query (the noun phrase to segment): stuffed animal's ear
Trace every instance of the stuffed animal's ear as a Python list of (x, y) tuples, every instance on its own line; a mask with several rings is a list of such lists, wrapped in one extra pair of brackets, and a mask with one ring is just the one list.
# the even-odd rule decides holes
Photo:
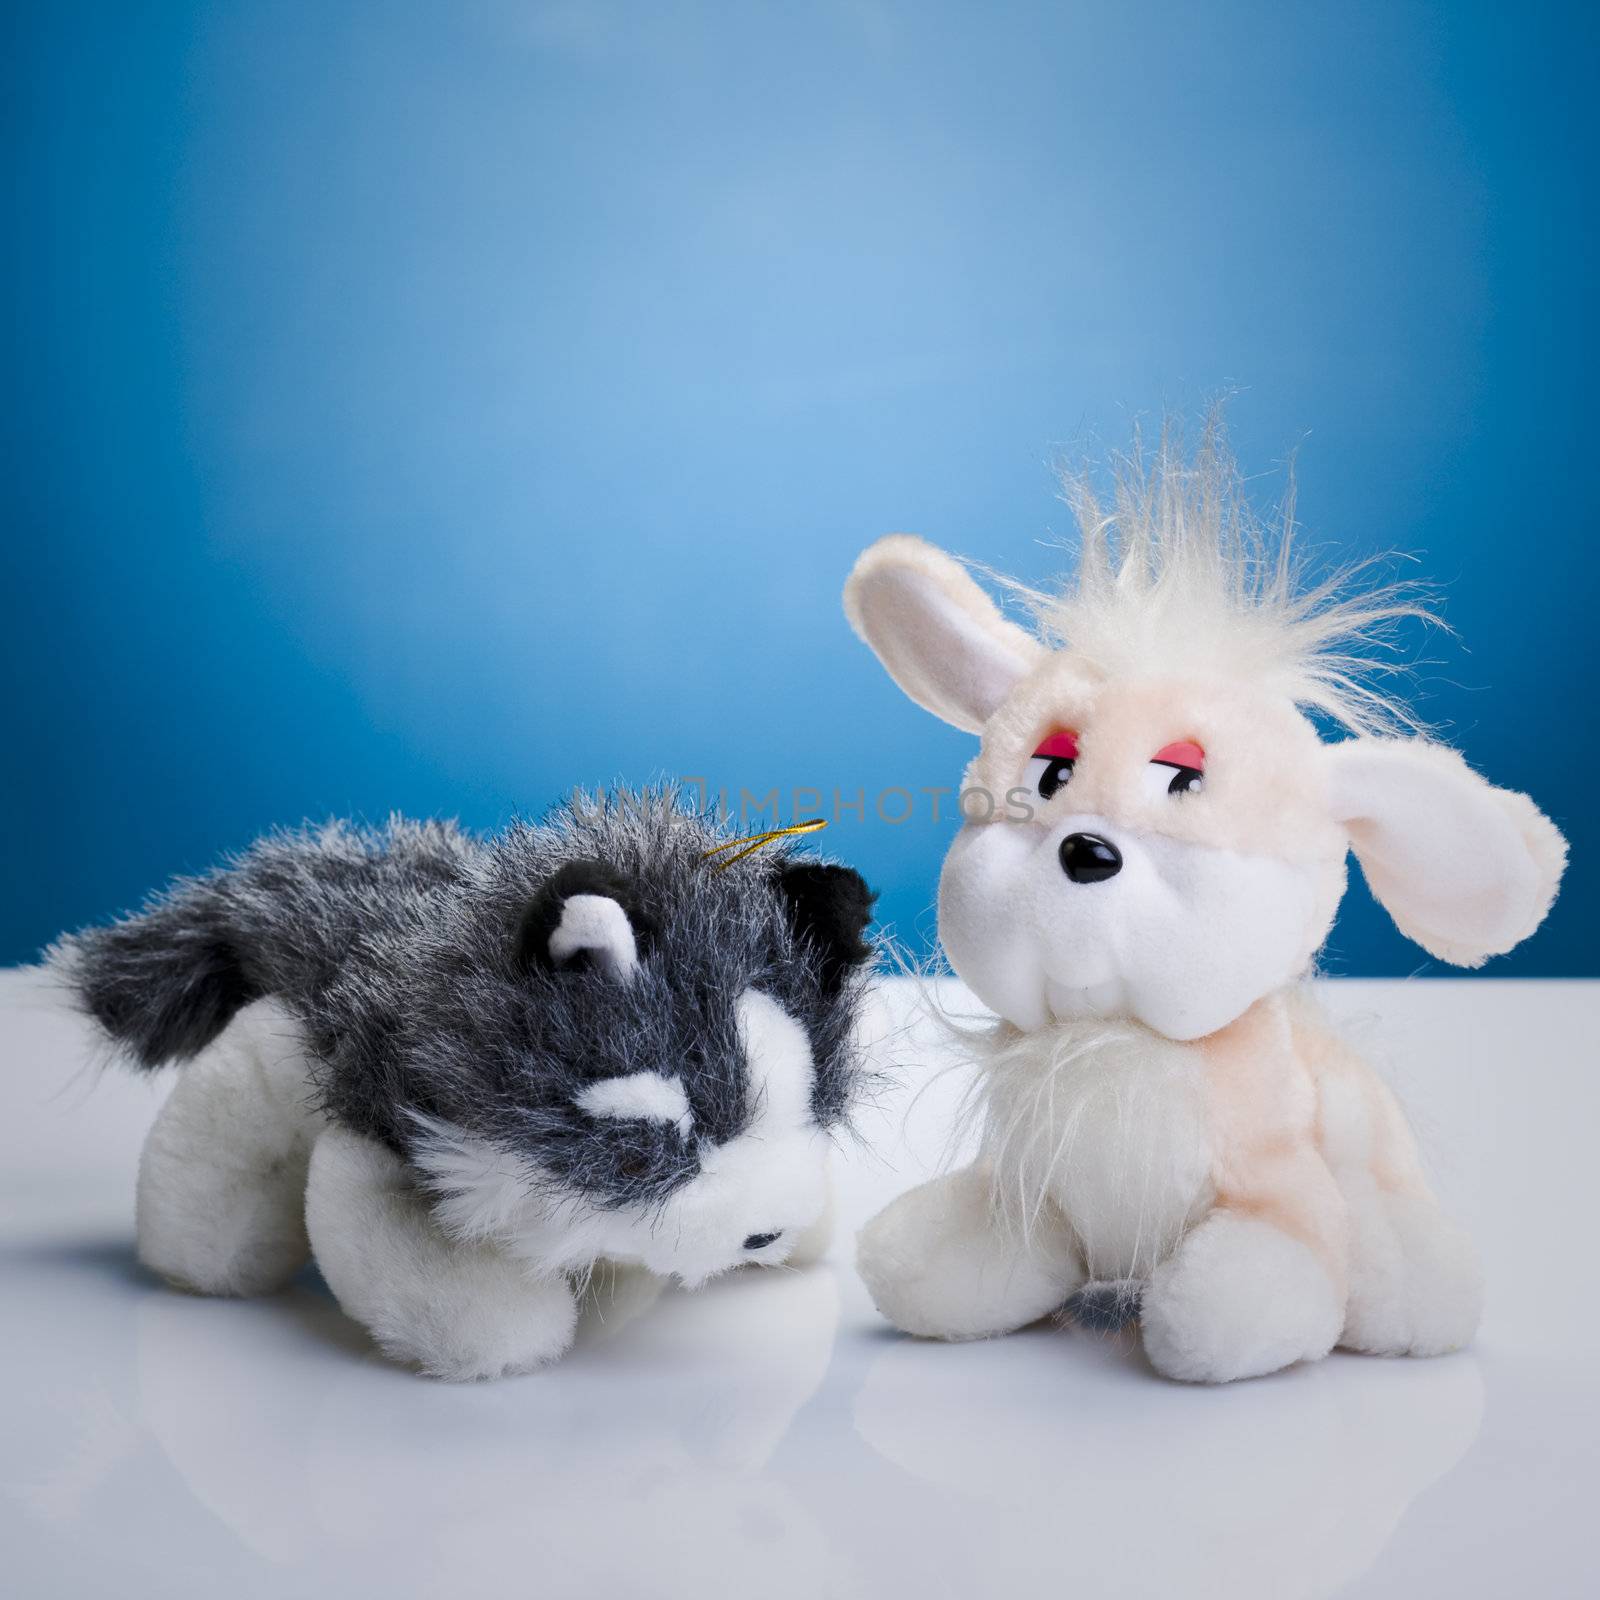
[(868, 548), (857, 562), (844, 590), (844, 611), (854, 630), (872, 648), (897, 684), (920, 706), (965, 731), (979, 732), (1015, 682), (1041, 660), (1047, 652), (1029, 633), (1004, 619), (995, 604), (960, 564), (942, 551), (910, 535), (890, 535)]
[(821, 953), (823, 989), (836, 993), (850, 968), (871, 959), (872, 949), (862, 936), (871, 919), (875, 896), (858, 872), (846, 867), (813, 862), (795, 862), (782, 867), (776, 883), (788, 906), (790, 921), (799, 937)]
[(1329, 793), (1335, 819), (1344, 824), (1369, 886), (1403, 933), (1437, 958), (1472, 968), (1516, 946), (1539, 926), (1553, 901), (1565, 865), (1566, 841), (1526, 795), (1492, 787), (1451, 750), (1425, 741), (1359, 738), (1328, 748)]
[(565, 864), (542, 888), (526, 910), (518, 931), (517, 955), (523, 965), (561, 971), (597, 968), (618, 981), (631, 980), (637, 966), (640, 948), (654, 932), (653, 924), (640, 912), (630, 881), (601, 861), (582, 861)]

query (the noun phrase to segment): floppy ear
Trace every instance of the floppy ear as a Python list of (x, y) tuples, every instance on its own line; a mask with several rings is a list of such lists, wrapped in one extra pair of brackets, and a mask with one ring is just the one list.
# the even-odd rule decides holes
[(637, 967), (640, 946), (655, 932), (652, 923), (639, 910), (630, 881), (600, 861), (570, 862), (557, 871), (530, 903), (518, 930), (517, 955), (522, 965), (560, 971), (595, 967), (618, 981), (630, 981)]
[(782, 867), (776, 885), (787, 903), (790, 921), (797, 934), (822, 954), (822, 988), (829, 993), (837, 992), (850, 968), (870, 960), (873, 948), (861, 937), (871, 918), (875, 895), (854, 869), (816, 862), (793, 862)]
[(881, 539), (863, 553), (845, 585), (844, 610), (855, 632), (872, 648), (897, 684), (919, 705), (967, 732), (979, 732), (1014, 683), (1045, 656), (1046, 650), (1023, 629), (1005, 620), (992, 600), (953, 557), (913, 536), (898, 534)]
[(1514, 947), (1538, 928), (1554, 899), (1566, 859), (1566, 840), (1526, 795), (1492, 787), (1451, 750), (1425, 741), (1357, 738), (1331, 746), (1326, 752), (1332, 813), (1345, 827), (1370, 888), (1404, 934), (1437, 958), (1472, 968)]

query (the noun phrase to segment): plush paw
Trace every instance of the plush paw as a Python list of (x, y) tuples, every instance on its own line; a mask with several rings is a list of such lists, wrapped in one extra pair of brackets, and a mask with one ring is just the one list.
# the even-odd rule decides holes
[(1331, 1277), (1309, 1247), (1261, 1219), (1222, 1212), (1203, 1221), (1153, 1275), (1141, 1305), (1145, 1350), (1156, 1371), (1176, 1380), (1219, 1383), (1269, 1373), (1300, 1360), (1321, 1358), (1334, 1346), (1343, 1321), (1344, 1303)]
[(318, 1267), (346, 1313), (366, 1327), (387, 1354), (430, 1375), (451, 1380), (485, 1379), (533, 1370), (559, 1357), (572, 1343), (577, 1314), (575, 1298), (565, 1277), (538, 1277), (493, 1244), (464, 1242), (446, 1236), (396, 1155), (374, 1142), (335, 1128), (321, 1136), (313, 1151), (306, 1197), (307, 1224)]
[[(286, 1288), (309, 1259), (300, 1192), (287, 1195), (271, 1179), (250, 1171), (241, 1175), (213, 1211), (195, 1210), (194, 1184), (170, 1185), (155, 1160), (147, 1159), (141, 1171), (137, 1194), (137, 1251), (140, 1262), (175, 1288), (194, 1295), (250, 1297), (274, 1293)], [(202, 1174), (216, 1186), (216, 1168)]]
[(1383, 1191), (1369, 1180), (1357, 1190), (1346, 1186), (1352, 1230), (1350, 1291), (1340, 1345), (1371, 1354), (1429, 1356), (1459, 1349), (1469, 1342), (1477, 1330), (1483, 1306), (1483, 1276), (1475, 1248), (1467, 1235), (1444, 1215), (1430, 1196)]
[(880, 1312), (901, 1331), (944, 1340), (968, 1340), (1013, 1331), (1058, 1309), (1082, 1280), (1083, 1272), (1067, 1229), (1054, 1221), (1042, 1223), (1025, 1242), (1002, 1230), (993, 1216), (987, 1174), (969, 1168), (920, 1186), (897, 1199), (866, 1226), (858, 1241), (857, 1266)]
[(309, 1248), (304, 1216), (308, 1158), (318, 1119), (307, 1108), (305, 1054), (296, 1025), (271, 1001), (260, 1001), (242, 1011), (221, 1037), (182, 1072), (150, 1131), (141, 1154), (136, 1201), (138, 1251), (141, 1261), (176, 1287), (199, 1294), (249, 1296), (283, 1290), (307, 1261)]
[(577, 1315), (575, 1298), (565, 1281), (537, 1281), (509, 1275), (504, 1261), (496, 1258), (477, 1273), (467, 1261), (439, 1294), (398, 1294), (367, 1307), (369, 1315), (362, 1319), (385, 1354), (430, 1376), (450, 1381), (487, 1380), (534, 1371), (562, 1355), (571, 1344)]

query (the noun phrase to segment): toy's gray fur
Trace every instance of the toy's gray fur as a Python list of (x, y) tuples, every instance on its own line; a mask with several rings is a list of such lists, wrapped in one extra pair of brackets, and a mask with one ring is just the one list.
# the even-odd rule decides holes
[(1063, 1308), (1066, 1317), (1087, 1331), (1113, 1335), (1138, 1320), (1145, 1286), (1142, 1280), (1134, 1279), (1090, 1281), (1070, 1297)]
[[(602, 1205), (658, 1201), (698, 1171), (697, 1144), (733, 1139), (749, 1121), (748, 1073), (735, 1029), (735, 1001), (751, 985), (766, 991), (806, 1028), (815, 1055), (814, 1117), (824, 1129), (841, 1124), (863, 1075), (851, 1037), (869, 948), (860, 941), (871, 898), (857, 875), (773, 845), (719, 872), (703, 856), (731, 835), (657, 792), (573, 801), (539, 825), (518, 824), (485, 839), (446, 823), (395, 820), (376, 830), (341, 823), (269, 835), (221, 870), (177, 883), (139, 915), (62, 940), (51, 954), (84, 1006), (121, 1050), (146, 1069), (196, 1054), (252, 999), (274, 995), (304, 1024), (320, 1106), (334, 1120), (407, 1156), (423, 1118), (440, 1120), (525, 1157), (552, 1180)], [(633, 982), (619, 983), (597, 968), (555, 969), (525, 957), (525, 926), (559, 870), (596, 864), (629, 884), (641, 958)], [(693, 1140), (669, 1124), (585, 1116), (574, 1101), (594, 1081), (644, 1069), (680, 1074), (693, 1111)], [(843, 898), (842, 931), (813, 905), (820, 883), (824, 902)]]

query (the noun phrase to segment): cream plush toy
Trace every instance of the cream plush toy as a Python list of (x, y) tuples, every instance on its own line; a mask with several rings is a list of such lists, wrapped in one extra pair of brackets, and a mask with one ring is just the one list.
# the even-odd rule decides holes
[[(1392, 590), (1348, 600), (1332, 584), (1301, 593), (1286, 555), (1256, 533), (1226, 455), (1214, 441), (1188, 466), (1169, 449), (1124, 469), (1109, 507), (1080, 487), (1081, 561), (1075, 582), (1057, 596), (1029, 595), (1039, 634), (1009, 622), (961, 564), (913, 536), (888, 536), (862, 555), (844, 591), (848, 619), (913, 701), (982, 741), (964, 781), (962, 827), (941, 872), (938, 925), (952, 968), (999, 1017), (981, 1052), (978, 1161), (902, 1195), (862, 1231), (858, 1264), (881, 1312), (905, 1332), (954, 1341), (1003, 1334), (1063, 1308), (1101, 1327), (1139, 1316), (1149, 1361), (1170, 1378), (1224, 1383), (1326, 1355), (1335, 1345), (1380, 1354), (1432, 1355), (1465, 1345), (1479, 1322), (1483, 1283), (1473, 1247), (1430, 1194), (1404, 1114), (1380, 1078), (1337, 1036), (1302, 983), (1333, 922), (1353, 851), (1373, 892), (1406, 936), (1443, 961), (1474, 968), (1531, 935), (1553, 903), (1566, 842), (1526, 796), (1492, 787), (1449, 748), (1402, 732), (1416, 725), (1372, 685), (1352, 644), (1414, 608)], [(1325, 744), (1308, 712), (1353, 735)]]

